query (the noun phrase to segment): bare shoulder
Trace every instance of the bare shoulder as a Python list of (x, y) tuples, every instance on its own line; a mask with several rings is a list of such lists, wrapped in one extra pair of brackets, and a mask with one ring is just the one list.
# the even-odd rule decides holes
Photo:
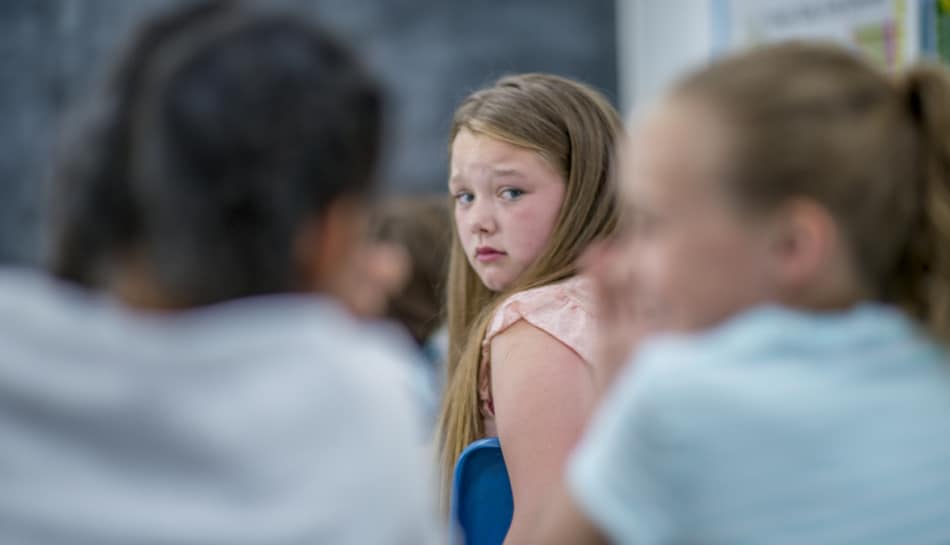
[[(523, 320), (491, 340), (491, 383), (499, 425), (503, 426), (510, 423), (512, 414), (517, 414), (519, 419), (535, 421), (539, 419), (538, 413), (550, 414), (560, 413), (569, 406), (583, 407), (578, 414), (585, 414), (595, 395), (594, 381), (590, 367), (576, 352), (553, 336)], [(515, 411), (505, 411), (511, 407)]]
[(566, 344), (547, 332), (525, 320), (519, 320), (509, 328), (492, 338), (490, 345), (490, 351), (493, 368), (502, 362), (513, 360), (524, 362), (534, 361), (546, 365), (562, 362), (586, 366), (586, 362), (573, 350)]

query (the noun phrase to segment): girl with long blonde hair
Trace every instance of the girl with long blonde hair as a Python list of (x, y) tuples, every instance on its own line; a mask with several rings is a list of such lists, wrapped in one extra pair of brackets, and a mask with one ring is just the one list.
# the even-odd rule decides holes
[(566, 457), (578, 437), (596, 394), (591, 352), (596, 314), (588, 280), (578, 275), (578, 260), (591, 243), (607, 236), (617, 226), (617, 203), (609, 178), (612, 156), (622, 126), (615, 110), (601, 94), (586, 85), (552, 75), (528, 74), (507, 77), (465, 99), (455, 114), (450, 134), (450, 191), (454, 199), (455, 234), (450, 258), (447, 303), (449, 338), (448, 378), (439, 427), (444, 497), (450, 492), (452, 467), (463, 448), (477, 438), (499, 436), (512, 484), (515, 511), (507, 542), (517, 541), (538, 519), (551, 486), (558, 482)]

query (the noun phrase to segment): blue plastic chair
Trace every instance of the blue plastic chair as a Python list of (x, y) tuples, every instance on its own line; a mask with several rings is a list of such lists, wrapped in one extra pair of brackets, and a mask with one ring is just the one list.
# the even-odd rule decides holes
[(462, 452), (455, 466), (451, 503), (451, 513), (461, 529), (466, 545), (501, 545), (510, 526), (513, 510), (513, 501), (510, 483), (498, 438), (488, 438), (474, 441)]

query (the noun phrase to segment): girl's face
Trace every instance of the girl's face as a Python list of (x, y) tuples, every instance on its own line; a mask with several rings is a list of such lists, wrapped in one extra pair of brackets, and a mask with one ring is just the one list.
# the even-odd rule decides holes
[(455, 200), (454, 216), (460, 241), (469, 263), (486, 287), (494, 291), (501, 291), (508, 287), (538, 258), (549, 242), (564, 197), (565, 182), (560, 174), (535, 151), (523, 148), (483, 135), (461, 130), (452, 143), (449, 189)]
[(692, 330), (710, 326), (747, 307), (773, 299), (777, 296), (772, 264), (774, 253), (768, 220), (751, 218), (739, 212), (727, 193), (726, 166), (730, 142), (726, 128), (709, 109), (694, 103), (671, 100), (661, 105), (644, 120), (621, 151), (621, 194), (626, 224), (622, 229), (619, 239), (610, 244), (603, 257), (614, 271), (614, 278), (621, 278), (626, 292), (614, 294), (632, 301), (643, 327), (648, 330)]

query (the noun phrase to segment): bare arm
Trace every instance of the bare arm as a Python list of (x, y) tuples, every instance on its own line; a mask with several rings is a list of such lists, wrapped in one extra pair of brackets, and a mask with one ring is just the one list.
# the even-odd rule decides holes
[(491, 341), (491, 380), (497, 427), (511, 481), (515, 508), (512, 523), (505, 541), (506, 545), (529, 543), (540, 522), (544, 512), (561, 483), (567, 458), (580, 436), (595, 399), (596, 391), (589, 366), (579, 355), (553, 337), (524, 321), (520, 321)]

